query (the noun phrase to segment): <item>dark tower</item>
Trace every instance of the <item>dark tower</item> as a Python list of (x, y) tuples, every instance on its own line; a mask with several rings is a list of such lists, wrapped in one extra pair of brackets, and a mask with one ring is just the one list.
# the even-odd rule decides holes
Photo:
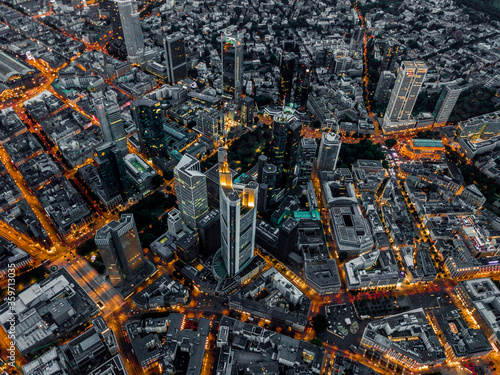
[(139, 99), (131, 102), (131, 107), (139, 138), (141, 152), (145, 154), (149, 158), (159, 155), (163, 149), (164, 145), (164, 134), (161, 108), (160, 103), (149, 99)]
[(275, 257), (282, 262), (286, 260), (291, 251), (293, 251), (297, 243), (298, 233), (298, 221), (291, 217), (290, 217), (281, 224), (279, 230), (278, 239)]
[(119, 149), (114, 143), (106, 143), (95, 149), (94, 159), (97, 165), (98, 172), (103, 182), (104, 187), (109, 197), (113, 197), (120, 194), (125, 200), (131, 193), (131, 185), (129, 177), (127, 173), (123, 156), (124, 151)]
[(310, 80), (310, 70), (308, 66), (304, 62), (300, 62), (297, 71), (297, 76), (295, 82), (295, 89), (294, 98), (295, 106), (298, 111), (303, 112), (306, 110), (309, 92)]
[(295, 68), (295, 56), (294, 54), (283, 52), (281, 60), (280, 74), (279, 89), (279, 105), (285, 105), (291, 102), (291, 98), (293, 85), (293, 80)]

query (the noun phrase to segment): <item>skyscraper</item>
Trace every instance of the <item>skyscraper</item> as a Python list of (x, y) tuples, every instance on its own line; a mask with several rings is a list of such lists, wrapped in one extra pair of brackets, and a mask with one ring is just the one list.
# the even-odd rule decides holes
[(243, 125), (249, 127), (253, 125), (254, 115), (254, 109), (255, 105), (254, 100), (253, 98), (247, 96), (242, 99), (241, 103), (240, 120)]
[(134, 218), (132, 214), (123, 214), (119, 221), (112, 221), (97, 231), (95, 237), (95, 242), (104, 261), (112, 285), (116, 286), (121, 284), (125, 281), (131, 281), (144, 267), (146, 262), (140, 242), (138, 232), (135, 223)]
[(213, 255), (216, 251), (220, 249), (221, 245), (220, 215), (219, 209), (214, 209), (202, 217), (199, 221), (198, 226), (199, 236), (200, 254), (206, 257)]
[(382, 71), (379, 77), (375, 92), (373, 99), (377, 102), (386, 102), (389, 96), (392, 87), (395, 82), (396, 78), (392, 72), (388, 71)]
[(161, 109), (160, 103), (149, 99), (139, 99), (131, 102), (131, 108), (133, 116), (137, 129), (140, 145), (141, 152), (150, 158), (157, 156), (163, 151), (165, 135), (163, 128), (162, 110)]
[(174, 84), (187, 77), (187, 66), (185, 44), (184, 35), (178, 32), (172, 35), (164, 36), (163, 41), (167, 70), (167, 75), (169, 83)]
[(167, 216), (167, 220), (168, 232), (172, 235), (177, 239), (181, 237), (183, 233), (183, 220), (182, 222), (181, 214), (179, 210), (175, 208), (174, 208), (168, 212)]
[(417, 98), (425, 78), (427, 71), (427, 67), (424, 62), (418, 61), (414, 62), (410, 61), (404, 61), (400, 67), (394, 87), (391, 94), (387, 110), (384, 117), (383, 128), (384, 131), (390, 130), (396, 126), (412, 120), (411, 114)]
[(132, 194), (131, 182), (127, 173), (125, 163), (123, 158), (124, 154), (124, 151), (120, 149), (113, 143), (106, 143), (96, 148), (94, 158), (98, 172), (103, 182), (104, 188), (109, 197), (113, 197), (119, 194), (125, 199)]
[(322, 135), (317, 161), (317, 166), (318, 170), (329, 171), (335, 170), (342, 143), (338, 134), (332, 132), (328, 133), (324, 132)]
[(297, 246), (298, 230), (299, 222), (292, 217), (289, 217), (282, 223), (279, 229), (278, 235), (278, 239), (275, 256), (279, 261), (285, 261), (290, 253)]
[(305, 184), (311, 180), (311, 176), (317, 151), (317, 144), (316, 139), (312, 138), (303, 138), (300, 142), (299, 150), (298, 167), (298, 179), (299, 184)]
[(106, 142), (116, 143), (117, 147), (123, 150), (127, 150), (127, 134), (124, 126), (124, 122), (121, 116), (121, 111), (119, 106), (110, 95), (105, 96), (100, 96), (94, 99), (94, 107), (104, 140)]
[(384, 71), (386, 70), (393, 71), (395, 68), (396, 64), (401, 56), (403, 52), (403, 48), (399, 42), (395, 40), (390, 40), (385, 43), (383, 50), (382, 62), (381, 64), (380, 71)]
[(302, 125), (294, 116), (291, 111), (286, 108), (281, 114), (276, 115), (273, 119), (272, 160), (277, 169), (276, 181), (278, 186), (283, 188), (288, 186), (293, 182), (294, 176), (294, 170), (297, 163), (298, 148), (299, 144)]
[(292, 96), (293, 80), (295, 68), (295, 55), (292, 53), (283, 52), (281, 59), (280, 73), (279, 88), (279, 105), (286, 105), (292, 101)]
[(275, 197), (276, 177), (276, 173), (277, 169), (275, 165), (268, 163), (268, 158), (264, 155), (260, 155), (258, 159), (258, 171), (257, 180), (259, 187), (258, 211), (260, 215), (264, 214), (269, 207), (272, 203)]
[(307, 64), (303, 62), (299, 62), (297, 70), (297, 75), (295, 81), (295, 86), (294, 99), (296, 110), (303, 113), (306, 109), (308, 99), (310, 82), (310, 70)]
[(238, 105), (241, 98), (243, 81), (242, 77), (243, 73), (243, 32), (236, 32), (234, 35), (226, 34), (221, 35), (221, 49), (222, 71), (222, 91), (223, 97), (229, 100), (233, 100)]
[(258, 185), (254, 180), (245, 185), (234, 184), (227, 159), (227, 150), (224, 148), (220, 148), (218, 153), (220, 186), (220, 214), (221, 236), (221, 254), (226, 271), (229, 277), (235, 276), (250, 263), (254, 256), (257, 203), (257, 193)]
[(117, 2), (113, 0), (100, 0), (98, 1), (100, 13), (102, 12), (106, 14), (110, 21), (113, 31), (113, 38), (123, 40), (123, 33), (121, 23), (118, 6)]
[(130, 0), (114, 0), (117, 2), (125, 44), (127, 52), (127, 57), (130, 62), (135, 63), (142, 62), (142, 58), (144, 53), (144, 40), (140, 20), (140, 15), (137, 9), (137, 2)]
[(446, 124), (460, 95), (463, 89), (458, 87), (450, 86), (446, 86), (443, 90), (437, 103), (433, 114), (435, 117), (435, 124)]
[(175, 184), (175, 188), (177, 196), (179, 209), (183, 220), (186, 225), (193, 229), (197, 229), (197, 220), (208, 212), (208, 197), (206, 177), (200, 170), (200, 164), (198, 160), (186, 153), (178, 163), (174, 170)]

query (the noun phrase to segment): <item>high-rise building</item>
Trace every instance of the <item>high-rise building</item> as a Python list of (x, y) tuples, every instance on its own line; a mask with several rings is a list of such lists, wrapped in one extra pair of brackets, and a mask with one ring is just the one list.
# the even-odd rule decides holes
[(225, 130), (224, 126), (225, 122), (223, 113), (213, 108), (209, 109), (211, 110), (203, 111), (197, 116), (196, 121), (196, 125), (198, 130), (205, 135), (211, 138), (215, 141), (219, 141), (220, 137), (224, 135)]
[(220, 148), (218, 153), (220, 185), (220, 215), (221, 237), (221, 254), (226, 271), (229, 277), (235, 276), (249, 264), (254, 257), (255, 237), (257, 205), (258, 200), (257, 196), (258, 182), (252, 181), (245, 185), (233, 183), (232, 178), (227, 159), (227, 150), (224, 148)]
[(109, 95), (105, 96), (100, 96), (94, 99), (94, 107), (104, 140), (106, 142), (116, 143), (117, 147), (123, 150), (127, 149), (127, 135), (122, 117), (120, 108), (116, 101)]
[(119, 149), (114, 143), (105, 143), (95, 149), (94, 160), (96, 164), (98, 172), (102, 180), (104, 188), (109, 198), (113, 197), (117, 195), (121, 195), (125, 199), (132, 194), (131, 182), (127, 173), (125, 163), (123, 158), (124, 154), (124, 150)]
[(312, 138), (302, 138), (300, 144), (299, 148), (298, 173), (298, 180), (299, 184), (305, 184), (311, 180), (311, 176), (315, 160), (316, 160), (317, 146), (316, 139)]
[(295, 85), (294, 100), (297, 111), (302, 112), (306, 110), (309, 92), (310, 80), (310, 70), (308, 66), (305, 62), (299, 62), (297, 69), (297, 75), (295, 81)]
[(285, 261), (290, 253), (297, 245), (298, 234), (298, 230), (299, 222), (292, 217), (289, 217), (283, 222), (279, 228), (278, 239), (275, 256), (279, 261)]
[(199, 250), (201, 255), (208, 257), (216, 253), (216, 251), (220, 249), (221, 245), (220, 213), (219, 209), (214, 209), (209, 212), (200, 219), (198, 223), (199, 241)]
[(192, 229), (196, 229), (198, 220), (208, 212), (208, 197), (206, 177), (200, 170), (200, 164), (198, 160), (186, 153), (181, 159), (174, 170), (175, 184), (175, 188), (177, 196), (178, 204), (184, 223)]
[(117, 2), (125, 44), (127, 52), (127, 57), (130, 62), (135, 63), (142, 62), (142, 58), (144, 53), (144, 39), (140, 21), (140, 15), (137, 9), (137, 2), (132, 0), (114, 0)]
[(273, 202), (275, 197), (276, 177), (276, 166), (268, 163), (268, 158), (264, 155), (260, 155), (258, 159), (258, 170), (257, 181), (259, 185), (258, 214), (263, 215)]
[(247, 96), (243, 98), (241, 102), (240, 119), (241, 123), (245, 126), (249, 127), (253, 125), (254, 115), (254, 111), (255, 103), (253, 98)]
[(168, 232), (176, 238), (179, 239), (183, 232), (183, 222), (181, 216), (181, 214), (179, 210), (175, 208), (174, 208), (168, 212), (167, 217)]
[(295, 62), (296, 56), (292, 53), (283, 52), (281, 59), (280, 73), (279, 88), (278, 86), (279, 94), (279, 105), (286, 105), (292, 101), (292, 96), (293, 80), (295, 69)]
[(388, 71), (382, 71), (379, 78), (373, 99), (377, 102), (384, 102), (388, 100), (391, 89), (395, 82), (396, 76), (392, 72)]
[(437, 103), (433, 114), (435, 118), (435, 124), (446, 124), (461, 93), (464, 88), (460, 88), (452, 86), (446, 86), (442, 92), (439, 99)]
[(97, 231), (95, 237), (95, 241), (106, 267), (112, 285), (115, 286), (122, 284), (123, 282), (133, 280), (138, 273), (144, 268), (146, 262), (140, 242), (138, 232), (135, 223), (134, 218), (132, 214), (122, 214), (119, 221), (112, 221)]
[(342, 143), (338, 134), (331, 132), (329, 133), (323, 132), (322, 137), (319, 149), (317, 161), (317, 166), (318, 170), (329, 171), (335, 170)]
[(123, 34), (120, 17), (118, 6), (117, 2), (113, 0), (99, 0), (98, 3), (100, 12), (106, 15), (109, 19), (112, 27), (113, 33), (113, 38), (123, 40)]
[(403, 48), (400, 43), (395, 40), (390, 40), (385, 43), (383, 50), (382, 62), (381, 64), (380, 71), (386, 71), (384, 70), (394, 71), (396, 64), (399, 60), (403, 52)]
[(238, 105), (240, 101), (242, 92), (243, 76), (243, 32), (237, 32), (234, 34), (225, 34), (221, 35), (221, 49), (222, 71), (222, 91), (223, 97), (229, 100), (233, 100)]
[(391, 94), (387, 110), (384, 117), (383, 128), (385, 132), (395, 129), (399, 130), (400, 126), (412, 121), (412, 111), (423, 83), (427, 72), (427, 67), (424, 62), (418, 61), (414, 62), (410, 61), (403, 61), (399, 70), (395, 84)]
[(295, 167), (297, 163), (297, 158), (302, 125), (295, 117), (291, 111), (285, 108), (284, 111), (277, 115), (273, 119), (272, 159), (272, 161), (277, 169), (276, 183), (280, 187), (290, 187), (295, 177)]
[(149, 99), (139, 99), (131, 102), (131, 109), (137, 129), (141, 152), (150, 158), (157, 156), (161, 153), (164, 147), (165, 135), (163, 128), (163, 117), (160, 103)]
[(164, 36), (163, 43), (167, 69), (167, 75), (169, 83), (174, 84), (187, 77), (187, 65), (184, 35), (178, 32), (172, 35)]

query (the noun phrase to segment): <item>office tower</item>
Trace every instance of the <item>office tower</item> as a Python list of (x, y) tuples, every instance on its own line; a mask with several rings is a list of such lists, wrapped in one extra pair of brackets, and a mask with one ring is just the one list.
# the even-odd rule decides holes
[(272, 160), (277, 169), (277, 173), (276, 180), (278, 187), (288, 187), (293, 182), (295, 169), (297, 162), (298, 149), (301, 133), (302, 124), (294, 117), (292, 113), (286, 109), (280, 114), (276, 115), (273, 119)]
[(240, 119), (241, 123), (245, 126), (249, 127), (253, 126), (254, 122), (254, 108), (255, 106), (254, 99), (250, 97), (244, 97), (241, 102)]
[(199, 243), (199, 253), (205, 257), (208, 257), (216, 253), (216, 251), (220, 249), (221, 245), (220, 213), (219, 209), (214, 209), (209, 212), (200, 219), (198, 223)]
[(102, 180), (105, 190), (109, 197), (115, 197), (116, 195), (120, 195), (125, 199), (132, 194), (131, 182), (127, 173), (125, 163), (123, 158), (124, 154), (124, 151), (120, 149), (113, 143), (105, 143), (95, 149), (94, 159), (99, 174)]
[(442, 92), (438, 101), (435, 109), (433, 114), (435, 118), (435, 124), (446, 124), (460, 95), (463, 89), (458, 87), (450, 86), (446, 86)]
[(167, 220), (168, 232), (176, 238), (179, 238), (180, 235), (183, 231), (183, 224), (180, 211), (178, 209), (174, 208), (168, 212), (167, 216)]
[(324, 132), (322, 135), (317, 161), (317, 166), (318, 170), (329, 171), (335, 170), (340, 150), (342, 144), (339, 135), (332, 132), (328, 133)]
[(123, 150), (127, 150), (127, 135), (122, 117), (120, 108), (116, 101), (113, 101), (111, 97), (108, 94), (106, 97), (100, 96), (94, 99), (94, 107), (101, 130), (103, 136), (104, 142), (116, 143), (117, 147)]
[(279, 228), (278, 237), (275, 256), (280, 261), (284, 262), (297, 245), (298, 234), (298, 230), (299, 222), (292, 217), (289, 217), (283, 222)]
[(146, 261), (143, 253), (133, 215), (131, 214), (122, 214), (119, 221), (112, 221), (97, 231), (95, 237), (95, 241), (106, 267), (112, 285), (116, 286), (121, 284), (125, 281), (133, 280), (144, 267)]
[(380, 71), (384, 71), (386, 70), (390, 71), (394, 71), (397, 63), (402, 55), (403, 51), (403, 47), (395, 40), (390, 40), (385, 43), (383, 50), (382, 62), (381, 64)]
[(243, 32), (237, 32), (234, 34), (225, 34), (221, 35), (221, 49), (222, 71), (222, 96), (228, 100), (234, 100), (235, 104), (239, 104), (241, 98), (243, 81), (242, 77), (243, 73)]
[(264, 168), (265, 168), (268, 162), (268, 160), (267, 156), (264, 155), (260, 155), (258, 158), (258, 170), (257, 181), (259, 184), (263, 182), (263, 180), (262, 182)]
[(364, 28), (360, 26), (356, 26), (354, 29), (351, 39), (350, 44), (350, 49), (351, 53), (354, 49), (361, 49), (363, 46), (364, 37), (365, 33), (365, 29)]
[(149, 158), (160, 155), (164, 147), (164, 140), (163, 119), (160, 103), (149, 99), (139, 99), (131, 102), (131, 109), (136, 126), (139, 139), (141, 153), (142, 152)]
[(310, 70), (307, 64), (303, 62), (299, 62), (297, 70), (297, 76), (295, 80), (295, 86), (294, 99), (296, 110), (303, 113), (306, 109), (309, 92), (310, 80), (309, 76), (310, 74)]
[(311, 176), (317, 151), (317, 144), (316, 139), (312, 138), (302, 138), (300, 144), (299, 148), (298, 173), (298, 184), (305, 184), (311, 180)]
[(127, 52), (127, 57), (129, 62), (136, 63), (142, 62), (142, 58), (144, 53), (144, 40), (140, 20), (140, 15), (137, 11), (137, 2), (130, 0), (116, 0), (118, 7), (125, 44)]
[(200, 164), (198, 160), (186, 153), (181, 159), (174, 170), (175, 184), (175, 189), (177, 196), (178, 204), (184, 223), (192, 229), (197, 229), (197, 220), (208, 212), (208, 197), (206, 177), (200, 170)]
[(395, 82), (396, 76), (392, 72), (388, 71), (382, 71), (379, 78), (373, 99), (376, 102), (384, 102), (388, 100), (391, 89)]
[(179, 32), (172, 35), (164, 36), (163, 42), (167, 71), (167, 75), (169, 83), (174, 84), (187, 77), (187, 66), (184, 35)]
[(283, 52), (281, 59), (280, 73), (279, 88), (279, 105), (286, 105), (292, 101), (292, 96), (293, 80), (295, 68), (295, 62), (296, 56), (292, 53)]
[(103, 13), (107, 13), (107, 17), (109, 18), (112, 28), (113, 32), (113, 38), (123, 40), (123, 34), (120, 17), (118, 6), (117, 2), (113, 0), (99, 0), (98, 2), (99, 10)]
[(196, 118), (196, 125), (198, 130), (202, 133), (208, 137), (212, 138), (214, 141), (218, 141), (220, 137), (224, 135), (225, 130), (224, 123), (224, 114), (217, 110), (212, 108), (212, 109), (206, 111), (202, 111)]
[(268, 158), (264, 155), (260, 155), (258, 159), (258, 170), (257, 181), (259, 185), (258, 198), (258, 213), (262, 216), (265, 212), (271, 205), (275, 197), (275, 193), (274, 190), (276, 186), (276, 166), (268, 163)]
[(226, 271), (229, 277), (235, 276), (250, 263), (254, 256), (257, 205), (258, 201), (257, 194), (258, 182), (252, 181), (245, 185), (233, 183), (232, 178), (227, 159), (227, 152), (226, 148), (220, 148), (218, 154), (220, 186), (220, 196), (221, 254)]
[(386, 121), (393, 122), (406, 121), (411, 120), (411, 114), (420, 90), (425, 78), (427, 70), (427, 66), (423, 62), (419, 61), (414, 62), (410, 61), (404, 61), (400, 67), (394, 87), (391, 94), (387, 110), (384, 119), (384, 124)]

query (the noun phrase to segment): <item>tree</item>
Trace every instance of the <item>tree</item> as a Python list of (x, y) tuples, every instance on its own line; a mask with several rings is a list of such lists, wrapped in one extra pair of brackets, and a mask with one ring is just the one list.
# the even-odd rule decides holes
[(167, 180), (167, 181), (172, 179), (173, 177), (174, 179), (174, 175), (173, 171), (168, 171), (164, 173), (164, 179)]
[(154, 190), (155, 189), (159, 187), (163, 183), (163, 179), (160, 175), (156, 175), (151, 179), (151, 183)]
[(312, 339), (311, 338), (310, 343), (311, 343), (318, 346), (323, 346), (323, 344), (321, 340), (322, 339), (320, 339), (316, 337)]
[(323, 332), (328, 326), (328, 322), (327, 318), (323, 315), (321, 314), (317, 314), (317, 315), (313, 317), (312, 322), (313, 327), (317, 334), (318, 333)]
[(397, 140), (395, 139), (389, 138), (391, 139), (386, 139), (385, 142), (384, 142), (387, 147), (390, 148), (394, 147), (397, 143)]

